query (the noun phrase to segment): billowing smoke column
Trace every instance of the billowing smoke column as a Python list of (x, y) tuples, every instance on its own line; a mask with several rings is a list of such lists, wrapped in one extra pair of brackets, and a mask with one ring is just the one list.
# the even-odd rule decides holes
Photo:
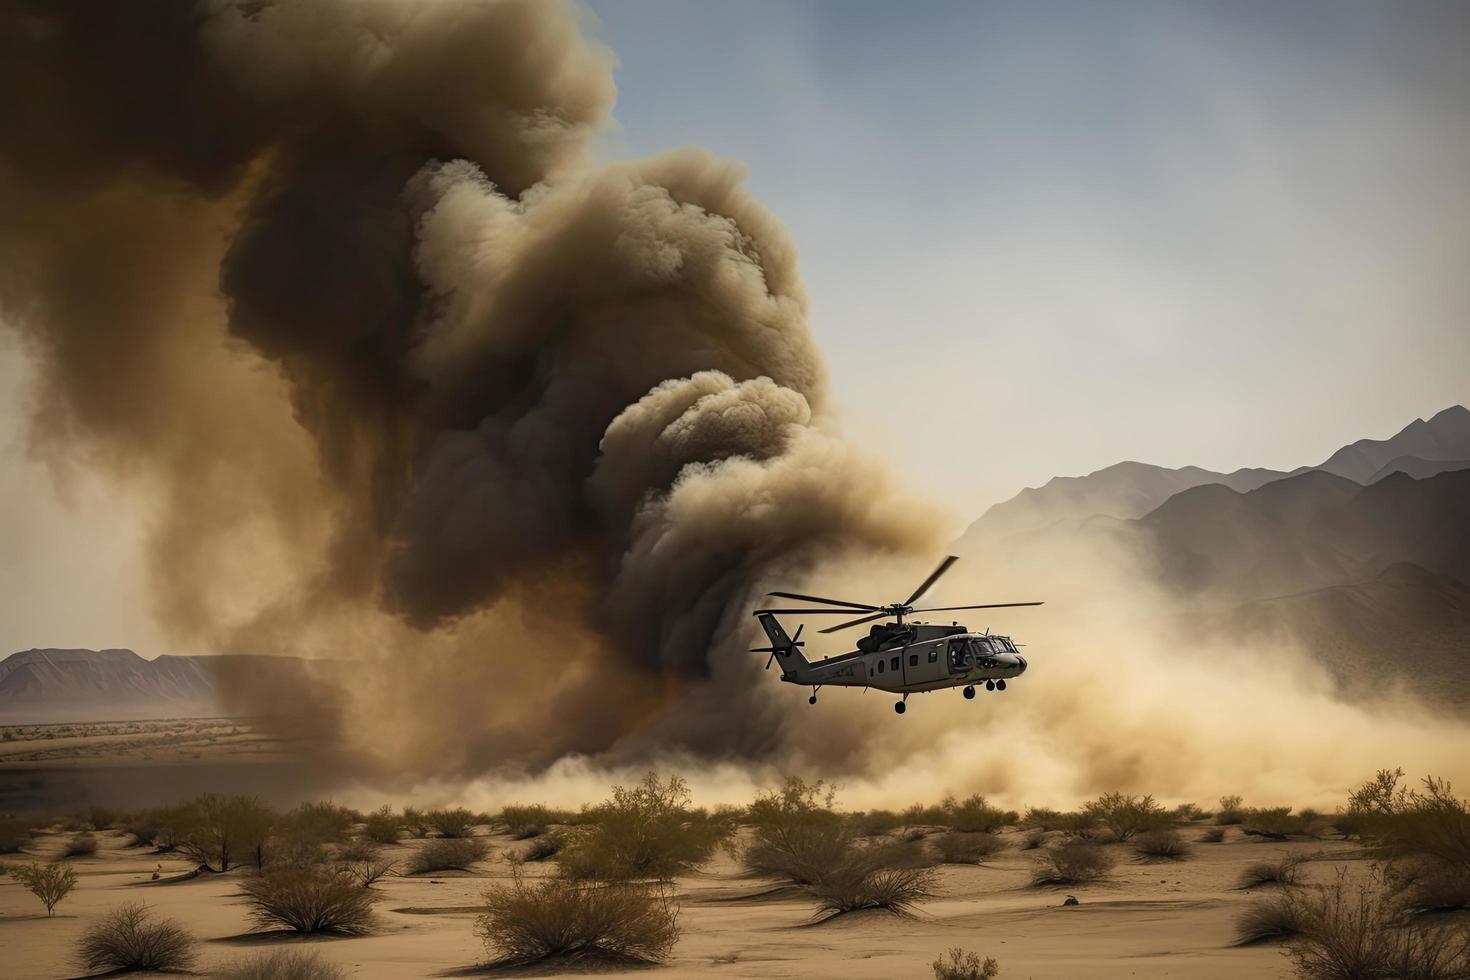
[[(465, 771), (494, 758), (603, 750), (617, 741), (758, 754), (770, 746), (775, 726), (748, 689), (748, 603), (773, 576), (786, 583), (825, 560), (854, 555), (932, 555), (938, 527), (928, 513), (896, 502), (886, 474), (831, 436), (824, 365), (808, 331), (794, 248), (775, 219), (741, 187), (742, 168), (692, 150), (594, 169), (587, 155), (614, 102), (611, 54), (588, 40), (579, 9), (563, 2), (102, 4), (6, 3), (0, 16), (0, 81), (9, 103), (0, 154), (0, 302), (43, 370), (35, 445), (58, 465), (79, 458), (141, 484), (155, 499), (151, 559), (160, 615), (182, 639), (234, 648), (360, 656), (376, 663), (332, 722), (360, 730), (388, 725), (401, 767)], [(251, 692), (255, 708), (279, 703), (280, 691)]]

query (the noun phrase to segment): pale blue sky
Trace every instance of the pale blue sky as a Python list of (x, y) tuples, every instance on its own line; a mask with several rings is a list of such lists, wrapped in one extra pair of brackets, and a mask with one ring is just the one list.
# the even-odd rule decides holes
[(1346, 440), (1382, 435), (1470, 396), (1470, 4), (1448, 3), (739, 3), (593, 0), (603, 37), (621, 58), (614, 157), (697, 143), (750, 164), (750, 186), (786, 221), (801, 249), (816, 331), (828, 355), (850, 435), (914, 467), (941, 466), (952, 475), (946, 501), (967, 512), (1056, 474), (1084, 473), (1124, 458), (1222, 468), (1316, 463)]

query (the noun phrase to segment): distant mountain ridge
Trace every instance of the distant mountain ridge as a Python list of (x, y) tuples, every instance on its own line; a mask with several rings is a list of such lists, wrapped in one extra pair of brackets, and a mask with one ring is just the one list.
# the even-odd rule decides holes
[(1470, 410), (1458, 405), (1443, 410), (1427, 421), (1418, 418), (1388, 440), (1362, 439), (1341, 448), (1317, 466), (1304, 466), (1290, 472), (1261, 468), (1245, 468), (1227, 474), (1192, 466), (1173, 469), (1132, 461), (1115, 464), (1082, 477), (1055, 477), (1040, 488), (1026, 488), (1009, 500), (994, 505), (967, 529), (955, 546), (961, 554), (1005, 537), (1063, 521), (1083, 520), (1095, 516), (1123, 519), (1142, 518), (1176, 494), (1204, 485), (1217, 484), (1242, 493), (1306, 472), (1323, 471), (1365, 485), (1401, 471), (1420, 478), (1444, 471), (1470, 468)]
[(284, 678), (305, 683), (304, 661), (291, 658), (248, 655), (195, 656), (161, 655), (149, 661), (130, 649), (49, 649), (19, 651), (0, 661), (0, 724), (38, 723), (53, 720), (122, 720), (163, 717), (201, 717), (221, 714), (220, 692), (222, 679), (229, 677), (233, 683)]

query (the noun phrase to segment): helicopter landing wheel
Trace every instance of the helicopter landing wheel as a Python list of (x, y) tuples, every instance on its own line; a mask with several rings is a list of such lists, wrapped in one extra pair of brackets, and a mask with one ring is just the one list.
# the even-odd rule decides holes
[(817, 698), (815, 694), (809, 697), (809, 704), (815, 705), (817, 702)]
[(906, 710), (906, 704), (902, 701), (895, 703), (894, 709), (897, 714), (903, 714)]
[(963, 694), (966, 699), (973, 699), (976, 693), (973, 686), (966, 686), (963, 690)]
[(1005, 680), (1001, 679), (996, 682), (996, 686), (997, 690), (1002, 691), (1006, 690), (1006, 684)]
[(987, 691), (994, 691), (996, 688), (996, 683), (992, 680), (986, 680), (986, 687)]

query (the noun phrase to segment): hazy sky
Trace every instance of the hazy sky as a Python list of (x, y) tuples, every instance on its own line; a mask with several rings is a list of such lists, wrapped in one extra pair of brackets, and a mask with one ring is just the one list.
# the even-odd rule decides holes
[[(1291, 467), (1316, 462), (1355, 437), (1381, 437), (1470, 395), (1470, 6), (1463, 3), (923, 3), (597, 2), (598, 31), (620, 56), (618, 131), (604, 142), (608, 159), (694, 143), (750, 163), (750, 185), (793, 230), (849, 436), (907, 468), (934, 496), (965, 516), (1053, 475), (1084, 473), (1128, 457), (1168, 465)], [(162, 653), (146, 615), (136, 559), (144, 519), (97, 481), (81, 481), (69, 502), (55, 500), (45, 471), (25, 455), (26, 367), (10, 336), (0, 340), (0, 592), (0, 652), (32, 645), (126, 645)]]

